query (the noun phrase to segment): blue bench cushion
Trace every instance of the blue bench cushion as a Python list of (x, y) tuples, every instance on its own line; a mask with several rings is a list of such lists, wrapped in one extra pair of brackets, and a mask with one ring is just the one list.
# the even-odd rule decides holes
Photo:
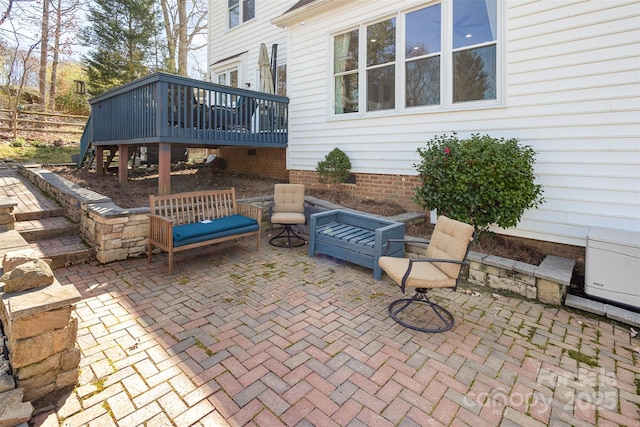
[[(210, 222), (202, 222), (180, 225), (173, 228), (173, 236), (174, 246), (178, 246), (210, 239), (216, 237), (204, 237), (209, 236), (224, 237), (233, 234), (239, 234), (245, 232), (254, 231), (259, 229), (259, 225), (257, 221), (251, 218), (241, 215), (235, 214), (226, 217), (215, 219)], [(239, 231), (245, 229), (248, 231)]]

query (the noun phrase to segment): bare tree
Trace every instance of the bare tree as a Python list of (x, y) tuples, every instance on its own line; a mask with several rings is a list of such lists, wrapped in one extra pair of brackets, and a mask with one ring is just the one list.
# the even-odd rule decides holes
[(33, 52), (39, 44), (39, 40), (29, 46), (26, 50), (20, 49), (20, 44), (21, 38), (12, 20), (7, 20), (11, 29), (10, 33), (15, 47), (4, 47), (2, 50), (2, 77), (5, 81), (1, 83), (4, 86), (7, 97), (10, 114), (11, 127), (14, 138), (17, 137), (17, 123), (21, 97), (24, 89), (29, 83), (34, 83), (32, 76), (35, 77), (37, 66), (37, 62), (32, 56)]
[(49, 8), (50, 0), (43, 0), (42, 5), (41, 30), (41, 45), (40, 58), (39, 81), (39, 95), (40, 93), (39, 103), (43, 108), (46, 104), (46, 78), (48, 55), (49, 17)]
[(6, 7), (5, 11), (1, 17), (0, 18), (0, 25), (2, 25), (10, 15), (13, 4), (13, 0), (8, 0), (8, 3)]
[(194, 46), (195, 38), (205, 33), (207, 26), (207, 5), (205, 0), (161, 0), (161, 4), (163, 19), (168, 51), (167, 66), (169, 70), (185, 76), (188, 74), (188, 55), (190, 51), (202, 48), (205, 44), (198, 46)]
[(50, 84), (48, 108), (53, 110), (55, 103), (57, 76), (57, 71), (59, 62), (60, 54), (63, 49), (69, 49), (70, 40), (62, 40), (62, 34), (68, 32), (76, 28), (76, 18), (75, 13), (78, 9), (80, 4), (80, 0), (71, 0), (65, 3), (63, 0), (55, 0), (53, 7), (53, 11), (55, 15), (55, 23), (53, 29), (53, 45), (51, 49), (53, 54), (50, 78)]

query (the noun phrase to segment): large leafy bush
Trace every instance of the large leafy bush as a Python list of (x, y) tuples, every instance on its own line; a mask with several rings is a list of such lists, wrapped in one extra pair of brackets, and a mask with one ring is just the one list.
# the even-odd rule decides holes
[(533, 170), (535, 153), (529, 146), (519, 146), (517, 139), (493, 138), (487, 135), (483, 136), (476, 134), (467, 139), (459, 139), (455, 133), (450, 136), (446, 135), (436, 136), (428, 142), (426, 147), (417, 149), (422, 162), (413, 166), (417, 169), (422, 186), (415, 189), (415, 202), (426, 210), (436, 210), (440, 214), (471, 224), (478, 232), (486, 230), (492, 223), (504, 228), (515, 227), (526, 209), (536, 208), (543, 202), (541, 186), (536, 184)]

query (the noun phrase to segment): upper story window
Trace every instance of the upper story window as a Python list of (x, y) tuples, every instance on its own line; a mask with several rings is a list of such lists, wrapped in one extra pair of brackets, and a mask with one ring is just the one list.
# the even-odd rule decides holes
[[(363, 25), (356, 29), (333, 37), (334, 114), (359, 113), (388, 110), (400, 111), (416, 107), (426, 107), (443, 109), (464, 103), (487, 101), (494, 105), (498, 98), (497, 82), (499, 77), (498, 62), (497, 0), (444, 0), (437, 3), (407, 12), (376, 23)], [(363, 103), (367, 109), (359, 108)]]
[(255, 0), (228, 0), (228, 6), (229, 28), (233, 28), (237, 26), (241, 23), (245, 22), (255, 17)]

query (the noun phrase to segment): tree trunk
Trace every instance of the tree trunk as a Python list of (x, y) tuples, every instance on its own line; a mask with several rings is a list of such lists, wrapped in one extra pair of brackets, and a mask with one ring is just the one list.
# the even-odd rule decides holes
[(42, 18), (41, 29), (42, 34), (41, 43), (40, 65), (39, 76), (39, 97), (40, 95), (39, 104), (44, 108), (46, 104), (46, 81), (48, 49), (49, 16), (49, 0), (43, 0)]
[(189, 49), (188, 28), (188, 23), (186, 7), (186, 0), (177, 0), (178, 8), (178, 74), (184, 76), (188, 76), (188, 64), (187, 66)]
[(167, 40), (168, 54), (166, 62), (171, 72), (176, 72), (180, 75), (188, 76), (188, 55), (190, 51), (199, 49), (203, 46), (193, 46), (194, 37), (206, 32), (207, 26), (207, 4), (206, 0), (191, 0), (188, 4), (186, 0), (160, 0), (163, 16), (163, 23), (165, 30), (165, 35)]
[(62, 0), (57, 0), (56, 19), (54, 30), (54, 42), (52, 64), (50, 79), (49, 101), (48, 106), (49, 110), (53, 110), (55, 106), (56, 85), (57, 77), (57, 68), (59, 61), (60, 42), (61, 30), (62, 4)]
[(175, 60), (176, 50), (177, 41), (174, 33), (172, 29), (172, 22), (169, 5), (167, 0), (161, 0), (161, 5), (163, 16), (163, 24), (167, 41), (168, 56), (166, 61), (168, 70), (169, 72), (174, 73), (176, 72), (176, 64)]

